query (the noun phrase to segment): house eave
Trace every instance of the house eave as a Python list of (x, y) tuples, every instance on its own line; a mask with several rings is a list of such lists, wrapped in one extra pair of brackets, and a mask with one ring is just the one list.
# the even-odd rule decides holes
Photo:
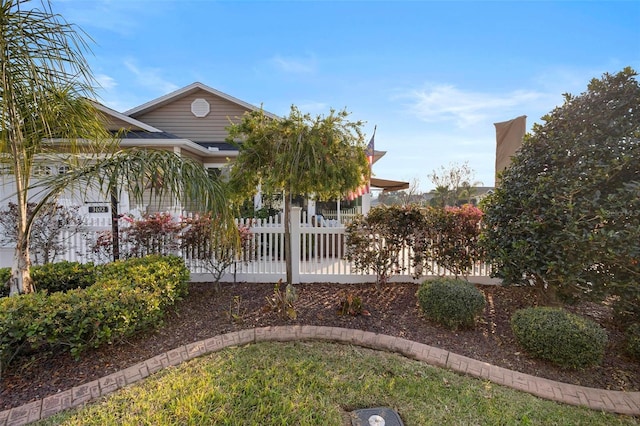
[(91, 101), (97, 110), (98, 110), (104, 114), (111, 116), (125, 122), (133, 127), (138, 128), (142, 130), (154, 133), (161, 132), (161, 130), (121, 113), (114, 110), (99, 103), (95, 101)]
[(205, 158), (234, 158), (238, 156), (239, 152), (235, 150), (223, 150), (217, 151), (208, 149), (188, 139), (147, 139), (143, 140), (137, 139), (123, 139), (119, 142), (121, 147), (136, 147), (159, 148), (169, 148), (178, 147), (191, 153), (196, 154)]

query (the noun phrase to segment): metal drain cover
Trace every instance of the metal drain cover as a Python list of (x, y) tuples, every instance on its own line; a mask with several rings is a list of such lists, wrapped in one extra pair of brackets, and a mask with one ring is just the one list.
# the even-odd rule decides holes
[(390, 408), (382, 407), (375, 408), (369, 408), (356, 410), (351, 412), (352, 417), (351, 422), (352, 426), (404, 426), (402, 421), (398, 413)]

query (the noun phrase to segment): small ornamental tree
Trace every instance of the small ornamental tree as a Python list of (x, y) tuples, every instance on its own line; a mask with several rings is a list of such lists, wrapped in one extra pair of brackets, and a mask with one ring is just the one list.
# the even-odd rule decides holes
[(247, 112), (240, 122), (229, 127), (228, 141), (238, 145), (239, 153), (231, 169), (230, 187), (240, 200), (256, 193), (259, 186), (268, 194), (284, 193), (286, 271), (287, 284), (291, 284), (292, 276), (290, 221), (291, 202), (292, 196), (303, 195), (323, 200), (336, 199), (361, 186), (368, 180), (370, 171), (365, 152), (364, 138), (361, 131), (362, 121), (348, 121), (349, 113), (345, 110), (338, 112), (331, 110), (328, 116), (315, 116), (301, 113), (298, 108), (292, 106), (289, 116), (282, 118), (275, 117), (260, 110)]
[(419, 209), (414, 206), (379, 206), (371, 209), (366, 217), (360, 217), (351, 222), (347, 227), (346, 258), (354, 263), (356, 271), (373, 271), (376, 275), (376, 286), (386, 283), (392, 274), (404, 271), (410, 262), (405, 262), (403, 254), (412, 244), (413, 235), (412, 230), (423, 222), (423, 217)]
[(588, 293), (599, 292), (622, 295), (636, 288), (640, 282), (640, 184), (640, 89), (634, 69), (626, 68), (616, 74), (604, 74), (601, 79), (593, 79), (585, 92), (578, 96), (566, 94), (564, 104), (542, 118), (543, 123), (534, 125), (531, 134), (526, 135), (523, 145), (501, 177), (501, 186), (482, 204), (485, 212), (484, 244), (495, 273), (507, 283), (533, 283), (552, 300), (556, 289), (576, 288)]

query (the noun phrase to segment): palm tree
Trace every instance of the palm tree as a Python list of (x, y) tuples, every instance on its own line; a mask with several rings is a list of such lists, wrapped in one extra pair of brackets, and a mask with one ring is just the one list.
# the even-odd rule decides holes
[[(107, 194), (116, 194), (118, 188), (128, 189), (134, 198), (141, 198), (147, 183), (162, 184), (157, 195), (170, 194), (184, 200), (196, 200), (199, 207), (206, 209), (223, 218), (225, 223), (230, 224), (232, 216), (222, 184), (211, 180), (203, 167), (169, 152), (131, 150), (123, 151), (117, 150), (117, 137), (113, 137), (105, 128), (103, 119), (89, 99), (95, 97), (94, 80), (84, 55), (89, 49), (82, 34), (60, 16), (52, 12), (50, 2), (46, 0), (40, 2), (41, 8), (24, 9), (31, 0), (0, 0), (0, 160), (4, 170), (11, 170), (18, 210), (17, 239), (10, 281), (10, 294), (34, 292), (30, 273), (29, 237), (33, 220), (42, 207), (66, 189), (74, 188), (73, 182), (82, 182), (84, 188), (95, 187)], [(30, 180), (35, 168), (50, 161), (67, 163), (70, 172), (43, 178), (34, 186)], [(27, 204), (36, 200), (37, 205), (32, 215), (27, 214)]]
[(70, 141), (89, 136), (97, 141), (104, 140), (106, 133), (99, 118), (85, 97), (93, 93), (91, 73), (82, 53), (88, 48), (84, 40), (74, 28), (52, 12), (49, 3), (43, 1), (41, 9), (23, 9), (27, 0), (0, 0), (0, 118), (0, 150), (5, 169), (11, 170), (14, 180), (18, 214), (17, 229), (17, 240), (11, 278), (11, 293), (33, 291), (30, 275), (29, 237), (32, 220), (27, 213), (31, 175), (35, 164), (51, 145), (48, 141), (64, 136)]
[(431, 200), (430, 204), (434, 206), (443, 208), (449, 205), (450, 194), (450, 190), (447, 186), (443, 185), (438, 185), (434, 190), (430, 191), (434, 194)]

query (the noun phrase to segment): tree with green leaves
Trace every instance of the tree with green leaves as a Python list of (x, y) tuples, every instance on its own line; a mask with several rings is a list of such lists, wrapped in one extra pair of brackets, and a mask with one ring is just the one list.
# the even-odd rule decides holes
[[(198, 207), (223, 217), (230, 224), (233, 218), (222, 183), (211, 179), (202, 165), (180, 157), (172, 152), (144, 150), (117, 150), (117, 139), (105, 129), (103, 118), (89, 99), (94, 97), (94, 80), (84, 56), (88, 51), (88, 46), (81, 32), (52, 11), (50, 2), (42, 0), (39, 8), (28, 0), (0, 0), (0, 137), (0, 160), (3, 170), (9, 170), (17, 201), (17, 229), (16, 246), (10, 281), (10, 295), (33, 292), (34, 288), (29, 272), (30, 260), (29, 241), (34, 221), (41, 209), (65, 191), (74, 192), (96, 188), (106, 196), (119, 195), (119, 191), (128, 190), (131, 197), (141, 199), (148, 187), (155, 188), (160, 196), (165, 194), (196, 202)], [(65, 173), (39, 177), (35, 185), (31, 179), (36, 169), (52, 162), (65, 164)], [(36, 202), (32, 215), (28, 211), (28, 202)], [(237, 229), (230, 225), (222, 231)]]
[(287, 284), (292, 283), (290, 234), (290, 224), (291, 196), (302, 195), (324, 200), (335, 199), (355, 190), (366, 182), (370, 172), (366, 157), (364, 139), (361, 131), (362, 121), (353, 122), (348, 120), (348, 114), (345, 110), (338, 112), (332, 110), (328, 116), (315, 116), (301, 113), (298, 108), (292, 106), (289, 116), (279, 119), (270, 118), (262, 109), (246, 113), (240, 122), (229, 127), (229, 141), (238, 143), (239, 154), (232, 167), (230, 183), (235, 193), (244, 198), (256, 193), (259, 185), (265, 193), (284, 193), (285, 207), (285, 245), (287, 265)]
[(566, 94), (564, 104), (543, 117), (543, 123), (534, 125), (532, 133), (526, 135), (522, 147), (512, 159), (512, 164), (502, 173), (500, 186), (483, 204), (485, 215), (484, 243), (496, 274), (507, 283), (533, 283), (552, 300), (557, 289), (578, 289), (588, 293), (601, 292), (619, 294), (632, 290), (639, 301), (640, 261), (640, 89), (634, 69), (626, 68), (616, 74), (604, 74), (601, 79), (593, 79), (585, 92), (578, 96)]
[(454, 206), (463, 204), (470, 203), (475, 186), (481, 185), (482, 183), (474, 180), (475, 174), (467, 162), (462, 163), (464, 164), (450, 163), (448, 167), (442, 166), (438, 171), (434, 170), (428, 177), (436, 188), (432, 192), (434, 195), (431, 201), (431, 205), (438, 207)]

